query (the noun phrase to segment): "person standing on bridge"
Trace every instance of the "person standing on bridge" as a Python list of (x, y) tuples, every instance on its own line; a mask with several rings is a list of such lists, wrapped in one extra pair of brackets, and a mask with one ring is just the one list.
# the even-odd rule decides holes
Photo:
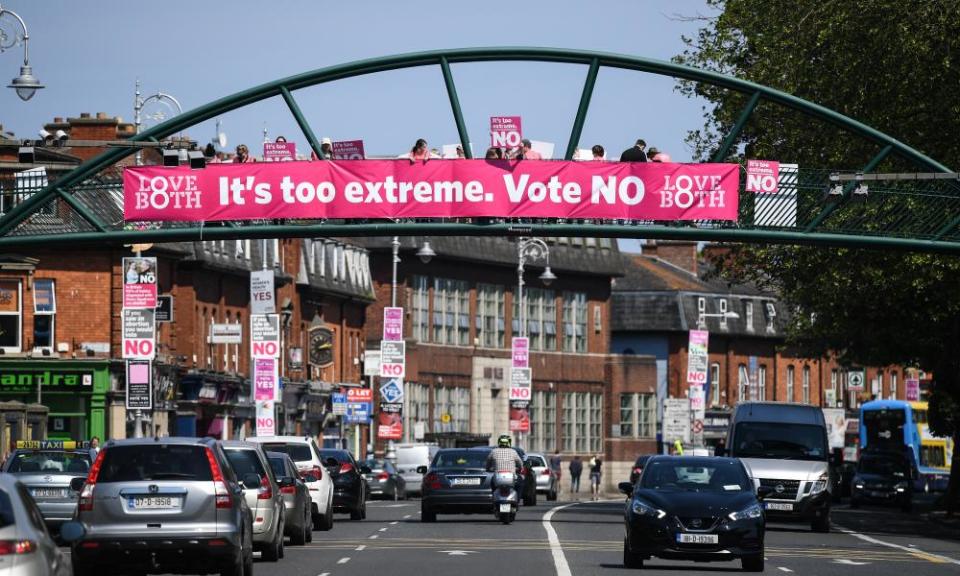
[(647, 162), (648, 160), (646, 153), (645, 154), (646, 142), (642, 139), (638, 139), (634, 146), (624, 151), (621, 155), (620, 162)]
[(569, 469), (571, 476), (571, 493), (578, 494), (580, 485), (580, 479), (583, 469), (583, 464), (579, 456), (575, 456), (571, 462), (570, 461)]

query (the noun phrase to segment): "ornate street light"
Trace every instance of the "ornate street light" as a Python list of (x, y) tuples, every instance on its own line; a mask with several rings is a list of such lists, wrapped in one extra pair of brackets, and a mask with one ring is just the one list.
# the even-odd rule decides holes
[(11, 15), (20, 25), (23, 31), (22, 35), (16, 32), (10, 37), (2, 28), (2, 21), (0, 21), (0, 53), (15, 46), (22, 41), (24, 49), (24, 62), (20, 69), (20, 75), (12, 80), (8, 87), (14, 89), (21, 100), (26, 101), (30, 100), (38, 90), (45, 87), (32, 73), (32, 69), (29, 63), (29, 54), (28, 47), (29, 35), (24, 20), (16, 13), (0, 6), (0, 20), (5, 13)]
[[(177, 99), (171, 95), (161, 92), (152, 95), (145, 98), (141, 98), (140, 85), (140, 81), (138, 79), (136, 83), (134, 113), (135, 133), (140, 134), (143, 117), (142, 112), (148, 103), (155, 102), (162, 104), (171, 109), (175, 107), (177, 115), (182, 113), (182, 107)], [(164, 122), (167, 118), (167, 113), (162, 109), (158, 109), (151, 114), (146, 114), (147, 118), (157, 123)], [(135, 160), (136, 165), (142, 165), (142, 152), (139, 148), (136, 153)], [(178, 157), (178, 162), (187, 162), (188, 158), (185, 150), (182, 150), (183, 154), (182, 158)]]
[(524, 281), (523, 276), (527, 259), (531, 262), (541, 260), (545, 261), (545, 268), (539, 278), (545, 286), (549, 286), (557, 277), (551, 270), (549, 262), (549, 248), (545, 241), (539, 238), (520, 237), (518, 241), (518, 291), (520, 330), (520, 336), (526, 336), (526, 321), (524, 317), (526, 307), (523, 294)]

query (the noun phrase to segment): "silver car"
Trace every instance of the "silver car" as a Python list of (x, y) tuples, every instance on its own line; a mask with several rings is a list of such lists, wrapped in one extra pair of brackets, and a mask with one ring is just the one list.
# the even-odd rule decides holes
[(49, 533), (38, 508), (27, 488), (14, 477), (7, 475), (0, 475), (0, 574), (12, 576), (67, 576), (69, 572), (69, 564)]
[[(61, 528), (61, 537), (72, 545), (73, 576), (129, 572), (219, 573), (234, 576), (248, 576), (252, 573), (253, 553), (253, 518), (240, 485), (219, 442), (208, 438), (149, 438), (108, 441), (103, 447), (86, 480), (77, 477), (70, 486), (80, 492), (76, 522), (67, 522)], [(247, 485), (256, 490), (258, 482)]]
[[(253, 540), (254, 550), (262, 551), (263, 560), (275, 562), (284, 557), (284, 533), (285, 507), (277, 480), (261, 446), (257, 444), (241, 441), (223, 441), (222, 445), (235, 474), (241, 479), (244, 486), (243, 490), (247, 504), (253, 513)], [(257, 483), (256, 487), (250, 488), (255, 479)]]
[(545, 493), (549, 501), (556, 501), (559, 488), (558, 479), (548, 465), (547, 460), (544, 455), (536, 453), (527, 453), (526, 460), (531, 468), (536, 480), (536, 491), (539, 493)]
[(308, 487), (301, 477), (296, 466), (286, 453), (267, 452), (266, 455), (280, 486), (281, 495), (286, 509), (285, 514), (285, 535), (290, 537), (292, 545), (301, 545), (312, 541), (312, 534), (313, 528), (311, 510), (311, 500)]
[(49, 447), (33, 449), (18, 448), (8, 459), (3, 471), (13, 475), (26, 486), (36, 502), (47, 525), (52, 529), (56, 529), (63, 523), (72, 519), (76, 511), (78, 494), (70, 488), (70, 483), (75, 477), (87, 477), (91, 464), (88, 450), (68, 450), (63, 448), (64, 442), (45, 442)]

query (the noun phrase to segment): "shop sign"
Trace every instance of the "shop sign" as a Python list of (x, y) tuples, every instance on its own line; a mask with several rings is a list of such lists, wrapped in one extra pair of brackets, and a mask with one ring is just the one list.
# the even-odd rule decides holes
[(0, 369), (0, 393), (20, 393), (35, 392), (39, 387), (46, 391), (52, 391), (87, 392), (92, 390), (93, 380), (93, 372), (87, 371), (30, 370), (16, 369), (11, 369), (4, 367)]
[(215, 323), (211, 325), (210, 339), (210, 343), (215, 344), (242, 344), (242, 325), (238, 323), (220, 324)]
[(405, 341), (382, 341), (381, 346), (380, 378), (401, 378), (405, 377)]
[(381, 402), (377, 420), (377, 436), (379, 439), (392, 440), (400, 440), (403, 436), (403, 424), (402, 403), (386, 402)]
[(509, 421), (509, 430), (512, 432), (530, 432), (530, 419), (529, 400), (510, 400)]
[(251, 332), (251, 358), (269, 358), (276, 359), (280, 358), (280, 319), (278, 314), (251, 314), (250, 318)]
[[(250, 278), (250, 290), (251, 314), (275, 314), (274, 273), (272, 269), (264, 270), (252, 271)], [(262, 259), (266, 255), (261, 255)]]
[(128, 410), (133, 409), (140, 409), (151, 410), (153, 406), (152, 383), (152, 362), (148, 360), (126, 360), (126, 407)]
[(173, 296), (168, 294), (166, 295), (159, 295), (157, 298), (157, 303), (155, 319), (156, 323), (173, 322), (174, 320)]
[(155, 307), (148, 308), (123, 308), (122, 313), (122, 358), (129, 359), (152, 360), (155, 356), (155, 338), (156, 334), (155, 315)]
[(124, 278), (122, 304), (124, 308), (148, 308), (153, 309), (157, 307), (157, 259), (153, 257), (124, 257), (122, 261)]

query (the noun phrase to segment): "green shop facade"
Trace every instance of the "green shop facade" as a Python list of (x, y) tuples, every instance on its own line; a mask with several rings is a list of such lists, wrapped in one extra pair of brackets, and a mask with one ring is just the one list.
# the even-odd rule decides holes
[(78, 360), (18, 358), (14, 359), (0, 359), (0, 441), (4, 452), (11, 450), (17, 440), (40, 439), (66, 439), (87, 440), (94, 436), (106, 438), (106, 415), (107, 397), (111, 384), (109, 361), (105, 359)]

